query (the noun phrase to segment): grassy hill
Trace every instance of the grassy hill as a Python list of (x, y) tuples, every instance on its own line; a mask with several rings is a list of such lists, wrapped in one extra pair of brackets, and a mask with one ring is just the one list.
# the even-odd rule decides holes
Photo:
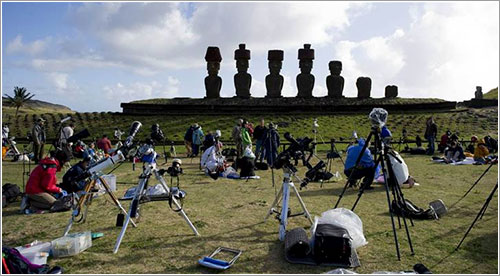
[[(151, 124), (158, 123), (168, 138), (177, 141), (181, 141), (188, 126), (196, 122), (202, 126), (204, 131), (221, 129), (223, 140), (229, 140), (236, 119), (243, 117), (256, 125), (262, 117), (268, 122), (279, 123), (279, 133), (290, 132), (296, 137), (312, 136), (312, 127), (313, 119), (318, 118), (319, 132), (325, 141), (331, 138), (351, 137), (353, 131), (357, 131), (358, 134), (366, 137), (370, 129), (370, 125), (367, 114), (307, 115), (309, 114), (292, 115), (270, 114), (245, 116), (245, 114), (237, 115), (198, 115), (194, 116), (178, 115), (173, 116), (167, 115), (148, 116), (128, 115), (116, 112), (100, 112), (84, 113), (65, 111), (34, 113), (28, 112), (20, 114), (16, 117), (10, 108), (3, 108), (2, 121), (11, 123), (11, 134), (17, 137), (25, 137), (27, 131), (31, 129), (34, 119), (38, 114), (47, 120), (46, 128), (49, 139), (54, 137), (57, 127), (53, 124), (70, 115), (76, 123), (76, 132), (87, 128), (93, 137), (108, 134), (111, 138), (115, 127), (127, 132), (132, 122), (138, 119), (143, 125), (138, 137), (142, 139), (150, 134)], [(438, 130), (440, 134), (448, 129), (452, 131), (459, 131), (461, 137), (469, 137), (473, 135), (483, 136), (489, 134), (496, 137), (498, 132), (498, 107), (478, 109), (464, 109), (448, 112), (425, 113), (419, 112), (389, 113), (388, 125), (392, 131), (394, 137), (399, 138), (403, 128), (406, 128), (410, 137), (418, 135), (422, 137), (425, 130), (425, 122), (428, 117), (433, 115), (438, 125)]]
[(491, 90), (485, 94), (483, 96), (484, 99), (498, 99), (498, 88), (498, 87)]
[[(69, 113), (73, 113), (75, 112), (68, 107), (63, 105), (51, 103), (39, 100), (29, 100), (23, 107), (19, 109), (19, 115), (26, 114), (39, 114), (56, 112)], [(2, 97), (2, 113), (9, 113), (15, 114), (15, 108), (10, 105), (6, 97)]]

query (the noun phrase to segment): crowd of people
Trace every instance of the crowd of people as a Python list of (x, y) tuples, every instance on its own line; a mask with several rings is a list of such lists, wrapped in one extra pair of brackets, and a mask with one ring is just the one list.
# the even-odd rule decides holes
[[(76, 126), (73, 121), (61, 127), (58, 137), (58, 146), (70, 148), (73, 157), (82, 158), (66, 172), (61, 183), (57, 185), (56, 173), (60, 171), (68, 156), (62, 156), (59, 151), (51, 151), (48, 156), (44, 156), (44, 147), (46, 142), (45, 123), (44, 118), (37, 118), (31, 132), (31, 136), (33, 144), (33, 159), (38, 165), (30, 175), (26, 188), (26, 194), (35, 209), (49, 209), (54, 202), (68, 192), (73, 192), (83, 189), (85, 184), (82, 180), (76, 181), (77, 176), (86, 170), (91, 161), (110, 155), (121, 145), (121, 137), (124, 133), (115, 127), (113, 137), (119, 142), (114, 146), (106, 134), (96, 138), (87, 145), (80, 141), (73, 143), (67, 139), (74, 135)], [(231, 141), (234, 146), (234, 154), (235, 161), (231, 167), (235, 170), (241, 169), (241, 176), (252, 176), (255, 169), (265, 162), (267, 166), (273, 168), (279, 153), (280, 145), (280, 135), (276, 126), (271, 122), (267, 124), (262, 118), (256, 126), (241, 117), (236, 122), (230, 134)], [(203, 166), (208, 169), (207, 173), (220, 173), (230, 166), (218, 159), (223, 149), (220, 130), (214, 131), (210, 130), (205, 133), (199, 123), (194, 123), (185, 131), (184, 140), (187, 157), (194, 157), (203, 155)], [(480, 139), (476, 136), (472, 136), (468, 146), (464, 146), (460, 140), (459, 133), (447, 130), (437, 143), (437, 151), (443, 154), (445, 162), (458, 162), (468, 157), (472, 157), (477, 164), (485, 164), (491, 161), (491, 153), (496, 153), (497, 147), (496, 140), (488, 136)], [(351, 187), (361, 178), (366, 189), (372, 189), (371, 185), (376, 171), (375, 163), (368, 146), (361, 152), (365, 145), (365, 140), (356, 137), (355, 144), (350, 145), (346, 150), (346, 157), (344, 171), (346, 176), (351, 178)], [(431, 116), (426, 122), (426, 128), (424, 136), (428, 143), (425, 153), (432, 155), (436, 152), (435, 146), (438, 130), (436, 122)], [(4, 125), (2, 129), (2, 136), (3, 140), (7, 139), (9, 132), (8, 125)], [(382, 130), (382, 135), (386, 137), (393, 136), (385, 126)], [(360, 162), (356, 165), (357, 157), (361, 156)], [(421, 139), (416, 142), (422, 144)], [(405, 129), (405, 140), (407, 134)]]

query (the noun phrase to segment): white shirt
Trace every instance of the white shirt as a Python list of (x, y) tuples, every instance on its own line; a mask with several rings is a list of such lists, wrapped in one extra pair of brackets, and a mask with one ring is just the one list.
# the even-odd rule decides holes
[(60, 139), (60, 143), (66, 143), (67, 138), (73, 136), (74, 131), (72, 127), (68, 126), (65, 126), (61, 131)]

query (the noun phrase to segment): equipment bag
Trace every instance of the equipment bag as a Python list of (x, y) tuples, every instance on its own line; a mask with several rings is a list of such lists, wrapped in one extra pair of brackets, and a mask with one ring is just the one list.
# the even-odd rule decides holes
[(62, 212), (66, 211), (71, 210), (73, 203), (73, 196), (71, 195), (67, 195), (69, 196), (62, 197), (56, 200), (50, 209), (50, 212)]
[(255, 162), (255, 168), (258, 170), (268, 170), (269, 168), (268, 164), (263, 162)]
[(313, 248), (314, 258), (317, 263), (343, 263), (347, 264), (350, 263), (351, 251), (351, 238), (347, 230), (343, 228), (330, 224), (318, 224), (315, 231), (314, 238), (314, 244)]
[(8, 203), (11, 203), (16, 201), (18, 197), (19, 197), (22, 195), (18, 185), (13, 184), (9, 183), (7, 183), (2, 186), (2, 194), (5, 196)]
[[(10, 274), (48, 274), (50, 270), (49, 265), (39, 265), (31, 263), (28, 259), (21, 255), (17, 249), (4, 246), (2, 248), (2, 252), (5, 257), (6, 266)], [(5, 274), (7, 272), (2, 265), (2, 274)]]
[(403, 212), (405, 217), (407, 217), (415, 219), (435, 219), (436, 217), (435, 213), (432, 208), (425, 210), (417, 206), (407, 199), (404, 199), (405, 203), (404, 205), (401, 203), (394, 200), (392, 202), (392, 209), (393, 213), (400, 216), (402, 216)]

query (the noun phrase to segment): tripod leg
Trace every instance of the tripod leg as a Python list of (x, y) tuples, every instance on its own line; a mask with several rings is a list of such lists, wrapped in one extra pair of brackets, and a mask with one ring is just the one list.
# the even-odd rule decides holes
[(313, 222), (310, 214), (306, 207), (306, 206), (301, 197), (297, 189), (293, 183), (288, 184), (291, 186), (294, 191), (295, 195), (296, 195), (303, 210), (306, 216), (311, 224), (312, 226), (313, 224)]
[[(405, 214), (402, 211), (402, 216), (408, 241), (410, 247), (411, 253), (411, 255), (414, 255), (415, 253), (414, 251), (412, 242), (408, 227)], [(394, 188), (392, 189), (396, 189), (396, 193), (402, 202), (405, 202), (405, 200), (400, 186), (396, 183)], [(410, 216), (409, 218), (412, 225), (413, 226), (414, 226), (413, 221)], [(398, 219), (399, 221), (399, 217), (398, 215)]]
[(488, 167), (476, 181), (470, 188), (462, 197), (459, 201), (467, 196), (469, 192), (473, 189), (482, 178), (489, 170), (494, 164), (493, 161)]
[[(116, 197), (115, 195), (105, 180), (101, 178), (99, 178), (107, 193), (110, 197), (114, 203), (119, 209), (123, 214), (127, 214), (127, 212)], [(137, 227), (136, 223), (132, 220), (131, 222), (134, 227)]]
[(486, 201), (483, 205), (480, 211), (468, 229), (460, 242), (455, 249), (456, 252), (460, 247), (463, 242), (479, 218), (485, 212), (486, 208), (491, 200), (498, 187), (498, 181), (496, 185), (488, 197)]
[(125, 214), (127, 214), (121, 231), (118, 237), (114, 248), (113, 253), (117, 253), (121, 244), (122, 240), (124, 236), (132, 215), (135, 217), (138, 207), (139, 209), (140, 199), (144, 190), (144, 188), (148, 180), (148, 177), (144, 177), (146, 178), (142, 178), (138, 188), (129, 208), (129, 212)]
[(289, 197), (290, 192), (289, 189), (289, 183), (287, 180), (283, 185), (283, 197), (281, 215), (280, 219), (279, 232), (279, 239), (280, 241), (284, 241), (286, 233), (286, 229), (288, 213)]
[(392, 227), (395, 243), (396, 250), (398, 261), (400, 261), (400, 255), (399, 244), (396, 231), (391, 202), (390, 198), (388, 182), (387, 173), (384, 162), (380, 162), (382, 169), (382, 173), (383, 171), (385, 185), (384, 185), (386, 192), (387, 201), (391, 220)]
[(267, 213), (266, 217), (264, 218), (265, 222), (271, 214), (272, 214), (274, 209), (277, 205), (280, 200), (283, 190), (283, 184), (279, 191), (275, 198), (275, 199), (270, 208), (268, 212)]
[[(178, 202), (175, 198), (176, 197), (172, 197), (172, 201), (176, 207), (179, 211), (179, 215), (182, 216), (197, 237), (200, 235), (197, 230), (188, 217)], [(155, 176), (167, 193), (168, 194), (170, 195), (170, 190), (166, 184), (164, 178), (156, 171), (154, 171), (155, 175)]]

